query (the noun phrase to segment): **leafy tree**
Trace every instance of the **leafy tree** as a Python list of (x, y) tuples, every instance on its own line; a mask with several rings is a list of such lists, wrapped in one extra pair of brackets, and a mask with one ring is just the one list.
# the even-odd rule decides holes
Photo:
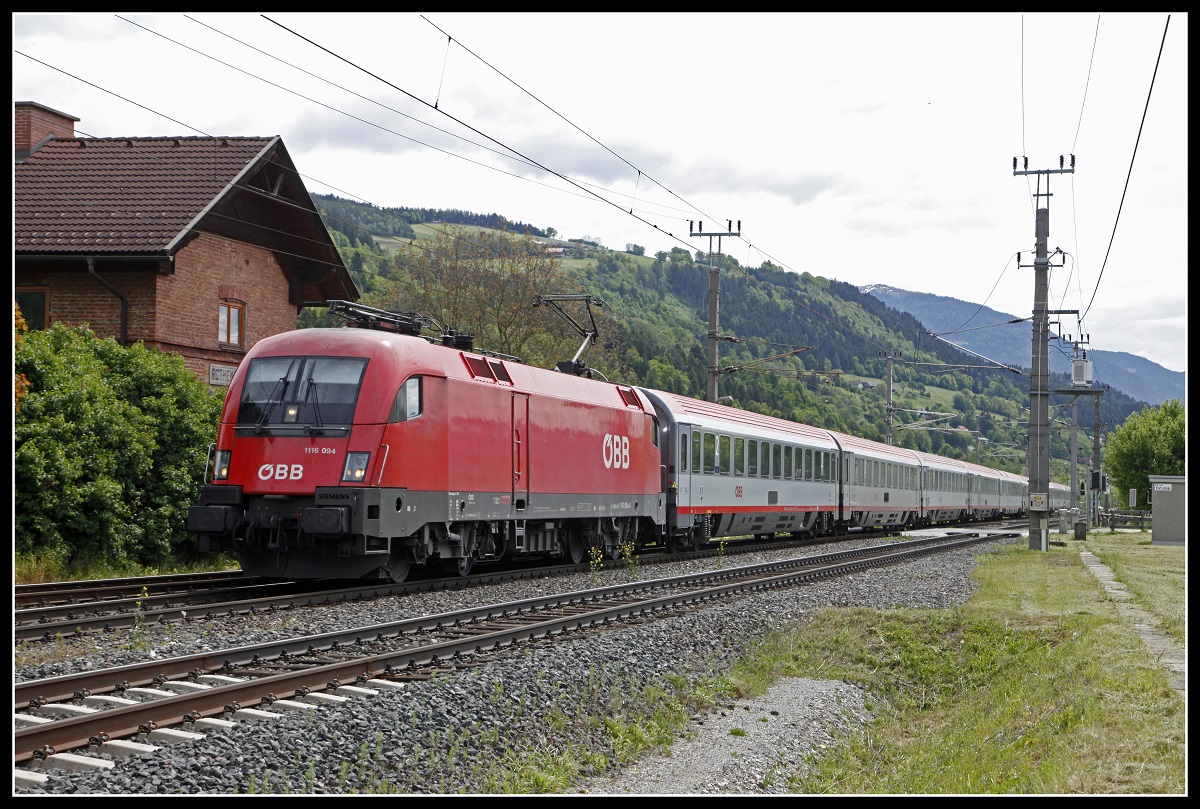
[(1108, 435), (1103, 463), (1120, 503), (1127, 503), (1129, 489), (1135, 489), (1149, 499), (1152, 497), (1149, 475), (1183, 475), (1185, 468), (1186, 413), (1182, 403), (1175, 398), (1157, 407), (1146, 406), (1139, 412), (1131, 414), (1120, 427)]
[[(549, 367), (575, 356), (583, 337), (551, 307), (539, 305), (539, 295), (578, 293), (559, 261), (546, 253), (532, 238), (497, 232), (473, 234), (464, 229), (448, 227), (435, 237), (421, 242), (422, 251), (398, 255), (390, 278), (382, 282), (379, 290), (363, 296), (363, 303), (385, 310), (415, 312), (431, 317), (442, 327), (473, 335), (477, 347), (522, 358), (528, 364)], [(593, 306), (600, 343), (591, 347), (582, 360), (608, 377), (625, 374), (618, 331), (602, 312)], [(590, 328), (590, 318), (574, 312), (575, 321)]]
[[(19, 349), (23, 340), (23, 336), (28, 330), (27, 325), (21, 313), (19, 305), (14, 300), (14, 350)], [(28, 381), (24, 374), (17, 372), (14, 376), (14, 412), (19, 411), (22, 399), (28, 394)]]
[(199, 380), (178, 355), (162, 353), (139, 344), (126, 349), (111, 338), (98, 340), (88, 328), (56, 325), (47, 331), (28, 332), (15, 349), (15, 368), (28, 379), (29, 390), (14, 418), (15, 436), (15, 553), (61, 564), (117, 569), (133, 564), (150, 567), (194, 556), (185, 518), (203, 476), (209, 444), (214, 440), (223, 396)]

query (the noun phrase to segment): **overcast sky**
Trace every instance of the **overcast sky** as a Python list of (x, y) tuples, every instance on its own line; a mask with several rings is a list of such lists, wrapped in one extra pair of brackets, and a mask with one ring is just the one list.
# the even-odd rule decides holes
[[(1090, 335), (1090, 349), (1135, 353), (1178, 372), (1187, 368), (1188, 14), (1105, 14), (424, 13), (268, 14), (13, 14), (13, 99), (40, 103), (76, 117), (80, 136), (280, 135), (311, 193), (329, 193), (382, 206), (457, 208), (556, 229), (561, 238), (589, 237), (613, 248), (722, 250), (746, 265), (764, 262), (858, 285), (883, 284), (980, 303), (1021, 318), (1031, 315), (1034, 291), (1033, 256), (1036, 177), (1013, 176), (1013, 156), (1027, 156), (1029, 169), (1058, 169), (1060, 155), (1075, 155), (1075, 174), (1049, 174), (1050, 246), (1064, 251), (1051, 275), (1051, 307), (1087, 313), (1082, 325), (1064, 314), (1061, 333)], [(690, 237), (703, 222), (704, 232), (739, 230), (740, 237)]]

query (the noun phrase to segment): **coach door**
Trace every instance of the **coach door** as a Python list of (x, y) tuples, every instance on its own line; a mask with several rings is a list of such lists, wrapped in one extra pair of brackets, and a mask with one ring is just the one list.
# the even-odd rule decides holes
[(691, 527), (693, 520), (691, 511), (692, 499), (691, 453), (694, 427), (681, 424), (678, 435), (677, 457), (678, 461), (676, 478), (678, 482), (677, 489), (677, 517), (675, 525), (686, 528)]
[(529, 467), (528, 404), (528, 394), (514, 393), (512, 401), (512, 501), (516, 512), (521, 513), (526, 509), (529, 489), (528, 472)]

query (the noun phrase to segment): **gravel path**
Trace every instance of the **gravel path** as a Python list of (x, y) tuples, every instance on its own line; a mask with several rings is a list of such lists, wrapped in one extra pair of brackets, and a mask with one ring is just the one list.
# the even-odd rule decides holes
[[(190, 745), (165, 748), (144, 759), (123, 759), (103, 774), (54, 772), (42, 787), (14, 787), (14, 794), (352, 794), (390, 791), (417, 794), (495, 794), (513, 791), (496, 773), (555, 758), (585, 763), (584, 771), (570, 783), (548, 779), (538, 793), (761, 794), (787, 792), (787, 776), (870, 721), (867, 695), (844, 681), (785, 679), (760, 699), (727, 705), (691, 720), (685, 737), (624, 767), (613, 766), (620, 756), (611, 734), (591, 718), (637, 713), (646, 687), (684, 694), (692, 681), (722, 674), (758, 639), (779, 626), (803, 620), (826, 606), (919, 607), (945, 608), (965, 602), (974, 588), (969, 576), (976, 558), (996, 542), (837, 579), (753, 595), (686, 614), (670, 615), (564, 643), (533, 643), (479, 666), (337, 706), (324, 706), (312, 717), (290, 716), (269, 726), (242, 723)], [(15, 667), (14, 680), (53, 676), (70, 671), (243, 645), (247, 643), (455, 610), (473, 603), (500, 603), (547, 590), (566, 592), (591, 587), (589, 575), (506, 583), (464, 592), (429, 593), (221, 621), (141, 629), (134, 649), (125, 636), (63, 641), (69, 662)], [(713, 568), (715, 560), (642, 567), (641, 579)], [(726, 559), (726, 567), (823, 551), (814, 547)], [(629, 580), (626, 569), (616, 566), (597, 575), (603, 585)], [(30, 651), (17, 649), (16, 661), (29, 661)]]

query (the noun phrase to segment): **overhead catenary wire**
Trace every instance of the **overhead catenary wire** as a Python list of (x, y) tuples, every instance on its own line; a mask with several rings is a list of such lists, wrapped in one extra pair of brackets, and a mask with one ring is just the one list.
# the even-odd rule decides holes
[[(752, 244), (747, 240), (747, 242), (748, 248), (747, 246), (748, 253), (751, 249), (756, 250), (760, 254), (765, 256), (769, 256), (769, 254), (762, 250), (758, 247), (757, 246)], [(446, 44), (447, 51), (449, 51), (451, 43), (455, 42), (452, 37), (448, 36), (447, 37), (447, 46)], [(853, 334), (857, 337), (862, 337), (862, 335), (857, 334), (851, 330), (848, 330), (848, 333)], [(787, 267), (782, 262), (778, 262), (774, 261), (771, 263), (775, 263), (782, 267)], [(439, 87), (439, 96), (440, 94), (442, 86), (442, 85), (439, 81), (438, 89)], [(640, 172), (641, 170), (636, 167), (632, 167), (636, 170)], [(879, 343), (875, 342), (874, 345), (879, 345)], [(522, 177), (519, 179), (528, 179), (523, 177)], [(542, 103), (539, 98), (539, 103)], [(443, 76), (444, 74), (444, 67), (443, 69)], [(524, 90), (524, 87), (520, 89)], [(1081, 117), (1081, 123), (1082, 121), (1082, 115)], [(632, 166), (632, 163), (628, 165)], [(462, 44), (460, 43), (455, 43), (458, 44)], [(557, 190), (561, 190), (559, 189), (554, 189)], [(552, 186), (548, 186), (546, 187), (550, 187)], [(543, 104), (545, 107), (544, 103)]]

